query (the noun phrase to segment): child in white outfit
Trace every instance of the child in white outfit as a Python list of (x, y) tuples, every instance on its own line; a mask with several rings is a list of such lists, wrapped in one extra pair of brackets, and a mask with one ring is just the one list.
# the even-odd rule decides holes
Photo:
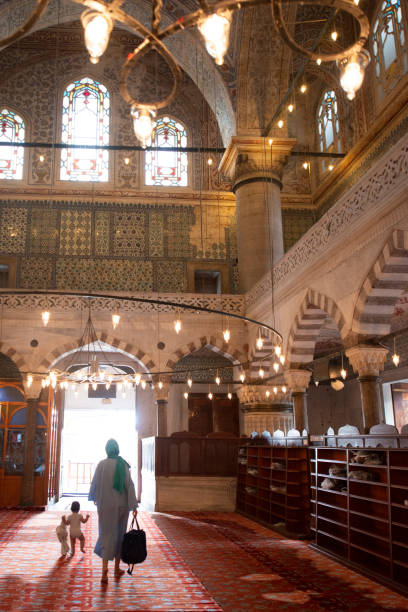
[(66, 525), (62, 520), (60, 524), (60, 525), (57, 526), (56, 531), (57, 537), (61, 544), (61, 557), (65, 557), (66, 555), (69, 551), (70, 550), (68, 544), (68, 535)]
[(80, 548), (81, 552), (85, 553), (85, 538), (81, 530), (81, 523), (86, 523), (88, 520), (90, 515), (88, 513), (84, 519), (83, 515), (79, 513), (80, 507), (79, 502), (75, 501), (71, 505), (71, 513), (66, 519), (63, 515), (62, 522), (66, 525), (70, 525), (70, 531), (71, 556), (74, 556), (75, 552), (75, 543), (78, 538), (80, 542)]

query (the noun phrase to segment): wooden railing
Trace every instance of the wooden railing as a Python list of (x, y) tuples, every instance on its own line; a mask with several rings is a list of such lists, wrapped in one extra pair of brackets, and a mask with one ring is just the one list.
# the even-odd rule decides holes
[(242, 440), (238, 438), (220, 438), (188, 437), (170, 438), (146, 438), (142, 440), (142, 472), (152, 472), (157, 476), (199, 475), (212, 476), (236, 476), (237, 468), (238, 447)]

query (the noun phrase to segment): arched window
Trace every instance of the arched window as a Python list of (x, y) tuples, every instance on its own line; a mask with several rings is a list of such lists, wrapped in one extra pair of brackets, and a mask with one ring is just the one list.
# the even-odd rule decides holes
[[(318, 111), (318, 132), (321, 152), (340, 152), (340, 140), (339, 129), (338, 108), (336, 95), (334, 91), (330, 90), (325, 92), (322, 98)], [(330, 159), (323, 159), (322, 168), (325, 171), (330, 163)]]
[[(109, 145), (110, 98), (109, 93), (105, 86), (90, 78), (84, 78), (71, 83), (65, 90), (63, 96), (62, 121), (62, 142), (67, 144), (82, 145)], [(82, 181), (95, 181), (99, 182), (108, 181), (109, 175), (109, 150), (81, 148), (61, 149), (61, 157), (60, 176), (61, 180)]]
[(382, 4), (374, 24), (373, 31), (373, 53), (375, 72), (379, 86), (379, 96), (381, 100), (387, 92), (395, 83), (401, 75), (408, 71), (408, 60), (406, 34), (406, 30), (404, 26), (404, 15), (401, 0), (385, 0)]
[[(187, 186), (188, 182), (187, 163), (187, 152), (175, 151), (146, 151), (145, 156), (145, 185), (169, 186), (171, 187), (178, 186)], [(187, 147), (187, 136), (185, 127), (178, 121), (167, 116), (163, 116), (154, 122), (151, 143), (153, 147), (170, 148)]]
[[(8, 146), (0, 146), (0, 179), (22, 179), (23, 174), (24, 156), (24, 147), (11, 144)], [(0, 111), (0, 142), (11, 143), (24, 143), (25, 137), (25, 125), (23, 119), (11, 110), (5, 108)]]

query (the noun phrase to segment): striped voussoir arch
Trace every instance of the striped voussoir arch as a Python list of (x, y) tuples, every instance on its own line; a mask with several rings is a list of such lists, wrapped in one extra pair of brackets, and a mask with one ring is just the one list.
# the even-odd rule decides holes
[(28, 371), (28, 367), (24, 359), (15, 348), (4, 342), (0, 342), (0, 352), (12, 360), (20, 372), (21, 371)]
[[(136, 358), (145, 368), (149, 372), (153, 371), (157, 368), (151, 357), (135, 346), (118, 338), (102, 332), (99, 338), (100, 341), (129, 354)], [(51, 351), (42, 361), (40, 365), (47, 371), (53, 363), (68, 353), (79, 348), (78, 342), (74, 343), (67, 343)]]
[(180, 360), (180, 359), (205, 347), (209, 348), (230, 360), (233, 364), (238, 364), (245, 359), (245, 353), (239, 349), (235, 349), (231, 352), (229, 345), (222, 340), (213, 336), (208, 337), (203, 335), (199, 339), (185, 345), (176, 350), (170, 357), (166, 364), (167, 369), (173, 369)]
[(361, 288), (355, 309), (352, 330), (360, 334), (383, 335), (390, 333), (391, 319), (398, 299), (408, 286), (408, 231), (395, 230), (387, 241), (375, 263), (371, 269)]
[(309, 363), (313, 361), (315, 346), (320, 330), (329, 315), (337, 324), (341, 337), (344, 338), (346, 333), (346, 322), (341, 312), (335, 302), (330, 298), (314, 290), (309, 290), (306, 295), (296, 317), (289, 336), (288, 345), (288, 354), (287, 359), (288, 367), (296, 367)]

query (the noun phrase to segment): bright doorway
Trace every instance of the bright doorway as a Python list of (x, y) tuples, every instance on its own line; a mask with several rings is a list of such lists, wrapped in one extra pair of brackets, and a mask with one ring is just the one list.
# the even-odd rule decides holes
[[(60, 490), (62, 495), (77, 494), (87, 494), (94, 471), (99, 461), (106, 458), (105, 445), (109, 438), (114, 438), (118, 441), (121, 456), (131, 465), (132, 478), (136, 486), (137, 472), (137, 455), (138, 439), (136, 427), (135, 392), (132, 387), (114, 397), (107, 398), (99, 397), (89, 397), (85, 385), (80, 385), (76, 392), (70, 389), (66, 390), (63, 428), (62, 433), (61, 468), (61, 486)], [(116, 395), (116, 388), (111, 387), (112, 395)]]

